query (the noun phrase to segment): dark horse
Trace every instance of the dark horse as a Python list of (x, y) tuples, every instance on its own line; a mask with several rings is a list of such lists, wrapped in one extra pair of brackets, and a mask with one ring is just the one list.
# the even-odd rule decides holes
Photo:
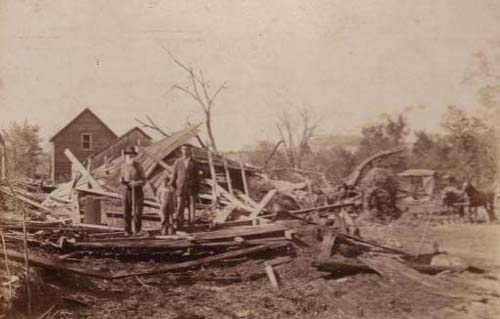
[(458, 213), (460, 218), (465, 218), (465, 213), (464, 208), (466, 204), (465, 194), (464, 191), (453, 187), (448, 187), (450, 188), (445, 188), (442, 199), (444, 207), (446, 208), (447, 213)]
[(490, 222), (497, 220), (494, 209), (494, 192), (480, 191), (473, 186), (469, 180), (463, 184), (463, 189), (466, 196), (466, 200), (469, 208), (469, 214), (472, 214), (473, 211), (475, 216), (477, 213), (477, 207), (484, 207), (489, 216)]

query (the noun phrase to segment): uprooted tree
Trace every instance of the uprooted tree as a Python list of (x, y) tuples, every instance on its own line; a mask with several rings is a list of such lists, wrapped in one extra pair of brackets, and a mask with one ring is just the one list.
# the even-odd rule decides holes
[(217, 151), (217, 148), (213, 132), (213, 123), (212, 112), (215, 105), (215, 101), (221, 91), (227, 88), (226, 82), (219, 85), (214, 90), (212, 89), (209, 81), (205, 79), (204, 75), (202, 70), (195, 70), (193, 67), (183, 63), (171, 54), (171, 52), (164, 48), (175, 63), (187, 73), (188, 81), (186, 85), (177, 84), (173, 85), (173, 88), (178, 90), (193, 98), (201, 108), (205, 117), (205, 123), (209, 140), (209, 146), (213, 151)]

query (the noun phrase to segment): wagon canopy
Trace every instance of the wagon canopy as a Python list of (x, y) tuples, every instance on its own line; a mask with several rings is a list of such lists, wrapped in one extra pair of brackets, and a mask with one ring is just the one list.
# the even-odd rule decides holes
[(401, 181), (402, 186), (410, 193), (419, 196), (419, 195), (430, 196), (434, 193), (435, 187), (435, 171), (427, 169), (408, 169), (398, 174)]

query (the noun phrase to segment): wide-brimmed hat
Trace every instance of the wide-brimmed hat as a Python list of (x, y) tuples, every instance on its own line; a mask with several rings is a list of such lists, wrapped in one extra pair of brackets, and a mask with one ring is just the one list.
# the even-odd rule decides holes
[(137, 154), (137, 153), (134, 147), (127, 147), (126, 149), (125, 147), (124, 154), (138, 155)]

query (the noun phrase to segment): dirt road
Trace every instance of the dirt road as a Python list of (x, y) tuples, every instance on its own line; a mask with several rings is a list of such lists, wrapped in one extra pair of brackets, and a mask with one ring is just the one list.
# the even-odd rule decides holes
[(446, 251), (450, 254), (461, 258), (472, 264), (489, 268), (496, 266), (500, 266), (500, 225), (496, 224), (449, 224), (436, 227), (433, 227), (433, 235), (439, 243), (441, 249)]

